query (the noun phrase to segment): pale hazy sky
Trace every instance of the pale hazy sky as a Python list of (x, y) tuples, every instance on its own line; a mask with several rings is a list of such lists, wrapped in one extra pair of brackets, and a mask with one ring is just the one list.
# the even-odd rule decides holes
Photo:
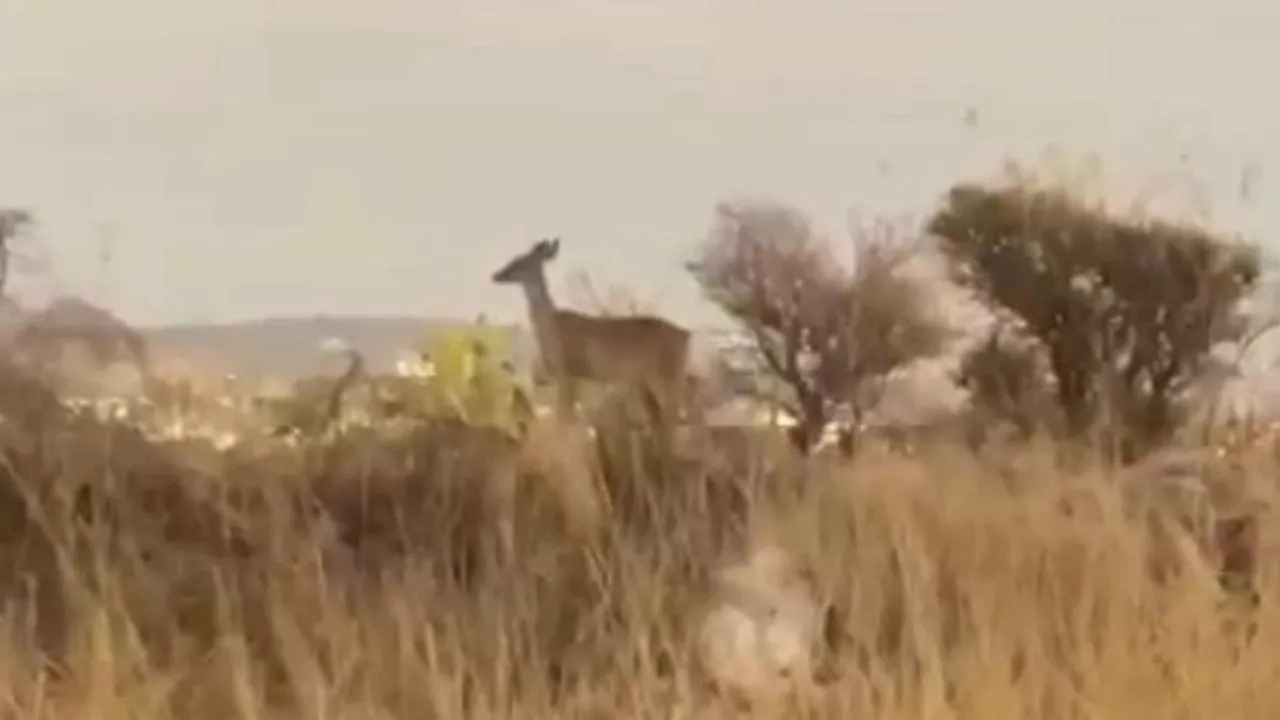
[[(623, 285), (658, 310), (695, 324), (711, 318), (680, 266), (709, 223), (717, 199), (762, 193), (796, 204), (838, 235), (848, 209), (924, 215), (951, 181), (993, 173), (1005, 158), (1032, 159), (1050, 143), (1072, 154), (1098, 152), (1108, 170), (1145, 183), (1180, 174), (1182, 184), (1159, 192), (1204, 200), (1223, 226), (1258, 234), (1280, 227), (1280, 209), (1269, 171), (1277, 166), (1280, 113), (1271, 74), (1280, 68), (1280, 11), (1259, 0), (1076, 0), (625, 0), (0, 0), (0, 204), (31, 207), (42, 222), (29, 247), (42, 246), (50, 268), (39, 288), (78, 292), (111, 305), (131, 321), (149, 323), (321, 312), (467, 315), (482, 311), (507, 320), (523, 313), (518, 293), (487, 281), (495, 267), (542, 235), (563, 237), (554, 286), (568, 300), (570, 272), (585, 271), (600, 285)], [(1239, 199), (1240, 173), (1251, 164), (1255, 182), (1250, 203)], [(979, 113), (976, 130), (962, 122), (970, 105)]]

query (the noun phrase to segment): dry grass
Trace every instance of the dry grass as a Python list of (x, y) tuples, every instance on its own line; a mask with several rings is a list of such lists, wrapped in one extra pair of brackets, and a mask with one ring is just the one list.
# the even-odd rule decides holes
[[(1276, 566), (1263, 556), (1254, 641), (1244, 642), (1211, 572), (1195, 552), (1154, 554), (1151, 527), (1126, 513), (1116, 483), (1093, 469), (1066, 474), (1035, 449), (991, 461), (941, 447), (912, 458), (876, 457), (851, 466), (819, 459), (803, 464), (760, 442), (725, 457), (707, 450), (684, 460), (655, 453), (642, 434), (607, 428), (588, 472), (555, 428), (540, 430), (543, 459), (520, 479), (514, 510), (514, 557), (501, 555), (488, 539), (495, 520), (474, 500), (490, 450), (445, 454), (430, 431), (395, 447), (359, 439), (294, 457), (237, 450), (194, 465), (125, 431), (48, 411), (0, 430), (0, 591), (8, 604), (0, 628), (0, 716), (18, 718), (492, 718), (737, 717), (743, 707), (712, 692), (694, 659), (697, 620), (718, 563), (764, 537), (789, 550), (829, 607), (820, 667), (826, 682), (754, 707), (761, 717), (999, 718), (1272, 717), (1280, 712)], [(1273, 464), (1238, 472), (1253, 493), (1268, 496)]]

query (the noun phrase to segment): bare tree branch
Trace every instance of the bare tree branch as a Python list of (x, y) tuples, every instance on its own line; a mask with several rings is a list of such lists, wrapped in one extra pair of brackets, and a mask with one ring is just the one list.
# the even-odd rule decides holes
[(929, 308), (919, 287), (899, 272), (910, 257), (910, 246), (885, 227), (873, 227), (855, 236), (855, 265), (852, 272), (837, 262), (828, 244), (816, 235), (806, 218), (792, 208), (770, 203), (730, 204), (717, 205), (715, 227), (688, 268), (709, 298), (718, 305), (752, 338), (764, 368), (787, 386), (800, 423), (797, 442), (807, 451), (820, 436), (839, 405), (852, 405), (860, 417), (863, 399), (876, 393), (868, 391), (885, 375), (917, 358), (938, 353), (948, 335)]

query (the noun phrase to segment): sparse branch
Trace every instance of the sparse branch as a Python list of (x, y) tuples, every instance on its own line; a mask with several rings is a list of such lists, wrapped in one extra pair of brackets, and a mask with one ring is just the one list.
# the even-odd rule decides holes
[(791, 208), (766, 202), (736, 205), (724, 203), (717, 207), (715, 227), (688, 268), (708, 296), (753, 339), (766, 370), (787, 386), (800, 419), (799, 443), (806, 451), (817, 441), (839, 404), (855, 405), (860, 415), (860, 400), (883, 376), (919, 357), (935, 353), (944, 343), (945, 333), (915, 285), (900, 272), (910, 255), (907, 244), (895, 245), (896, 238), (882, 228), (855, 237), (855, 266), (852, 272), (837, 262), (828, 245), (814, 233), (807, 219)]

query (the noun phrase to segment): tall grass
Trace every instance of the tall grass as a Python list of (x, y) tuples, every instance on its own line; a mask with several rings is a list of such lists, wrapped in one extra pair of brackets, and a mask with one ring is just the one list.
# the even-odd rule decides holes
[[(764, 717), (999, 718), (1270, 717), (1280, 714), (1274, 563), (1263, 557), (1252, 641), (1236, 626), (1208, 559), (1185, 542), (1159, 554), (1160, 536), (1101, 468), (1063, 470), (1046, 449), (1024, 449), (992, 460), (938, 446), (910, 458), (870, 455), (853, 463), (798, 459), (762, 438), (703, 446), (677, 456), (656, 451), (647, 435), (620, 425), (602, 429), (593, 443), (571, 427), (541, 426), (507, 504), (488, 503), (486, 467), (504, 452), (488, 440), (461, 442), (428, 428), (398, 444), (367, 437), (302, 451), (235, 448), (195, 464), (122, 428), (46, 410), (0, 427), (0, 589), (6, 602), (0, 629), (0, 713), (12, 718), (496, 718), (733, 717), (750, 710)], [(760, 540), (784, 547), (804, 568), (828, 606), (820, 684), (748, 707), (711, 687), (695, 658), (696, 627), (717, 565)], [(1274, 465), (1261, 461), (1228, 472), (1237, 486), (1267, 497)], [(514, 544), (490, 542), (508, 518)]]

